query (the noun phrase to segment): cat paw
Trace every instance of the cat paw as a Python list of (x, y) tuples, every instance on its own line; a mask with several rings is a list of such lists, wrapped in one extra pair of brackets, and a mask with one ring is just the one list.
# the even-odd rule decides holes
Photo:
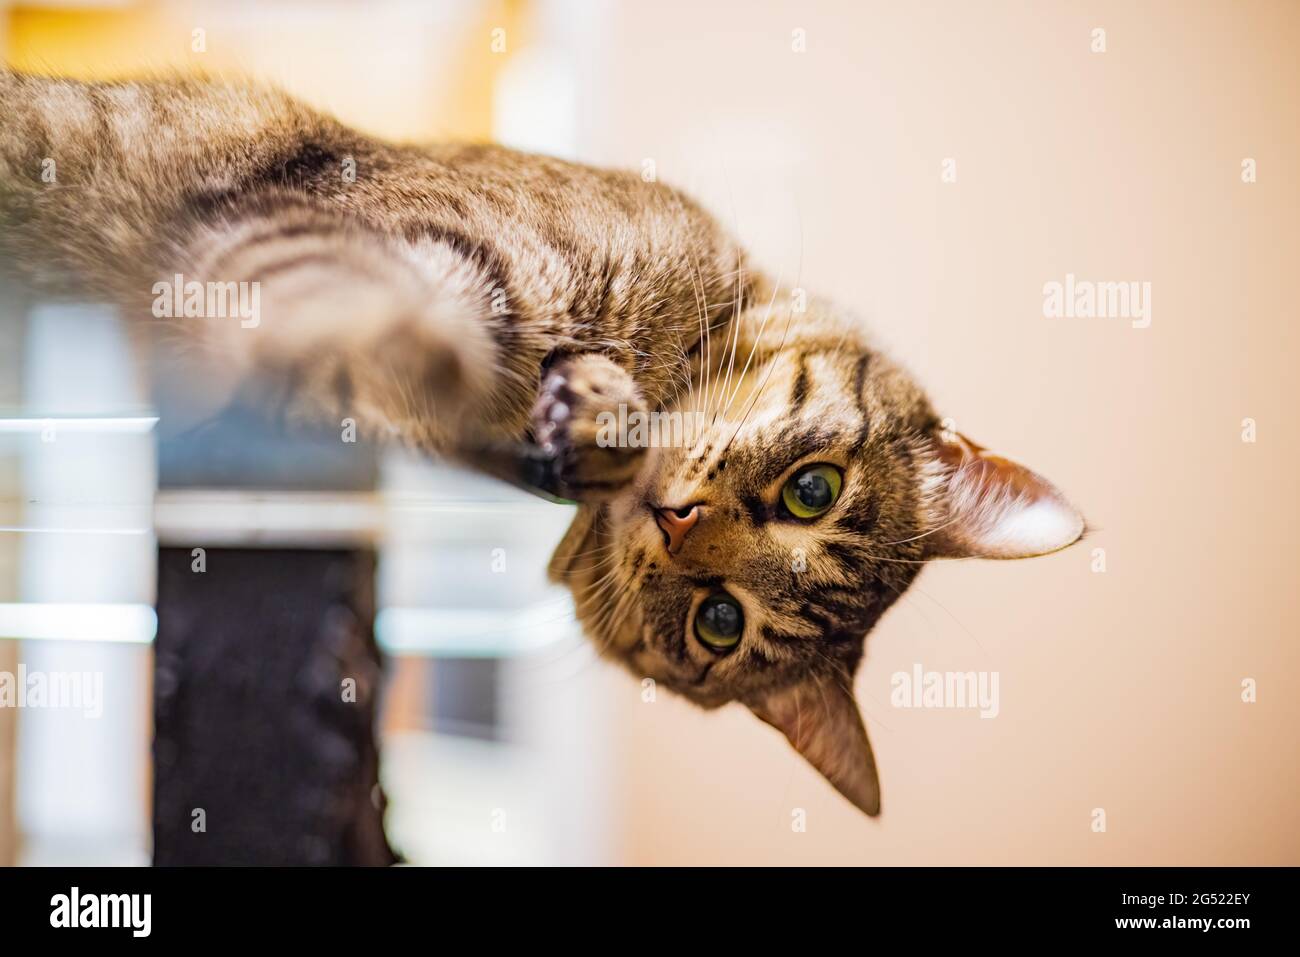
[(532, 431), (539, 448), (550, 464), (556, 494), (587, 503), (607, 498), (629, 485), (643, 465), (646, 448), (628, 446), (618, 424), (645, 414), (646, 408), (634, 381), (624, 369), (603, 355), (589, 354), (560, 359), (545, 376), (532, 412)]

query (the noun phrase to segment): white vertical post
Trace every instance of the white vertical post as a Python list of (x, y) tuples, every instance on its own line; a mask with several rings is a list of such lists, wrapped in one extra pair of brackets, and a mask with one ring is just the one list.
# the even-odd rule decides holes
[[(144, 404), (127, 337), (112, 311), (104, 307), (44, 305), (30, 313), (24, 358), (24, 413), (43, 418), (46, 428), (22, 436), (23, 522), (19, 600), (43, 603), (152, 603), (156, 569), (156, 546), (152, 531), (129, 516), (148, 512), (157, 478), (153, 435), (137, 432), (59, 431), (58, 418), (139, 413)], [(73, 708), (27, 708), (20, 715), (18, 757), (18, 816), (26, 847), (26, 863), (146, 863), (148, 848), (147, 796), (151, 650), (145, 645), (83, 641), (23, 641), (19, 657), (29, 672), (102, 674), (103, 699), (99, 718)]]

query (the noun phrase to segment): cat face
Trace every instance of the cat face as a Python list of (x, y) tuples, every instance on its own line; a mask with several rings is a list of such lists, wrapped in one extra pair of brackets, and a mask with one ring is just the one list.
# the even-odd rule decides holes
[(699, 351), (692, 388), (664, 405), (664, 415), (638, 438), (652, 444), (636, 479), (603, 506), (586, 508), (564, 557), (581, 619), (601, 652), (708, 709), (736, 700), (779, 729), (847, 797), (870, 815), (879, 811), (879, 790), (872, 753), (851, 691), (865, 636), (931, 557), (962, 555), (1010, 557), (1062, 548), (1080, 536), (1083, 523), (1054, 488), (1030, 472), (943, 431), (923, 392), (900, 370), (817, 308), (783, 320), (766, 309), (741, 317), (731, 341)]
[(631, 668), (709, 707), (733, 700), (751, 701), (825, 669), (850, 674), (861, 653), (862, 636), (913, 578), (922, 556), (916, 537), (924, 520), (918, 482), (913, 472), (914, 440), (888, 422), (872, 422), (870, 404), (847, 399), (870, 361), (861, 355), (789, 349), (745, 373), (727, 416), (713, 406), (726, 403), (725, 383), (711, 383), (713, 397), (694, 389), (675, 406), (684, 414), (700, 409), (703, 423), (683, 444), (651, 448), (639, 481), (608, 505), (605, 527), (619, 554), (620, 586), (637, 596), (638, 614), (621, 630), (611, 621), (614, 647)]

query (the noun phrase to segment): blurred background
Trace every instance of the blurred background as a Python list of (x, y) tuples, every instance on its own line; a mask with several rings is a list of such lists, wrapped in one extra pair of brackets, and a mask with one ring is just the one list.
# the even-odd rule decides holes
[[(56, 306), (5, 297), (0, 355), (0, 635), (0, 668), (103, 673), (103, 714), (0, 707), (0, 863), (148, 863), (152, 850), (153, 736), (159, 548), (362, 549), (375, 555), (375, 637), (386, 659), (377, 720), (389, 842), (413, 863), (844, 864), (1294, 864), (1300, 862), (1300, 657), (1294, 548), (1299, 532), (1295, 272), (1300, 249), (1300, 187), (1297, 182), (1300, 5), (1290, 2), (1021, 3), (678, 2), (228, 0), (221, 3), (0, 3), (0, 50), (11, 67), (97, 79), (190, 69), (273, 82), (365, 131), (402, 140), (485, 139), (592, 163), (645, 169), (695, 194), (734, 230), (767, 271), (854, 308), (964, 433), (1047, 474), (1086, 512), (1093, 530), (1082, 545), (1037, 561), (931, 567), (871, 635), (857, 689), (882, 773), (884, 816), (869, 821), (842, 800), (771, 731), (737, 706), (707, 715), (595, 660), (574, 627), (566, 596), (544, 584), (544, 561), (568, 522), (567, 510), (396, 452), (330, 443), (262, 446), (237, 422), (234, 440), (169, 431), (167, 391), (145, 388), (117, 318), (100, 305)], [(923, 669), (999, 674), (1000, 713), (892, 708), (891, 675)], [(1152, 284), (1149, 328), (1118, 318), (1045, 318), (1043, 285), (1067, 277)]]

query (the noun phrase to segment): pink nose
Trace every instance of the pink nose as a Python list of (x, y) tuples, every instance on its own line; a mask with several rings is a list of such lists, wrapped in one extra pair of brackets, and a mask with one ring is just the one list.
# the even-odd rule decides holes
[(655, 508), (655, 521), (667, 538), (667, 546), (669, 554), (676, 554), (680, 549), (688, 533), (698, 523), (700, 516), (700, 510), (697, 504), (679, 509), (663, 508)]

